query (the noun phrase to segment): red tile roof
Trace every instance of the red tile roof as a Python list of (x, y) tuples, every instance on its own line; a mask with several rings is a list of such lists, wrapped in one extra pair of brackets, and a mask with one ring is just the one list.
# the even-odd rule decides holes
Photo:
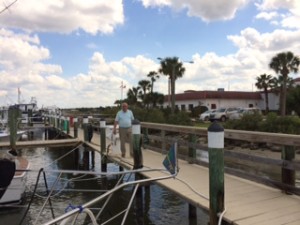
[[(195, 91), (189, 90), (182, 93), (176, 94), (175, 97), (176, 101), (192, 100), (207, 99), (251, 99), (262, 100), (260, 92), (251, 92), (231, 91)], [(165, 95), (165, 100), (167, 100), (169, 95)]]

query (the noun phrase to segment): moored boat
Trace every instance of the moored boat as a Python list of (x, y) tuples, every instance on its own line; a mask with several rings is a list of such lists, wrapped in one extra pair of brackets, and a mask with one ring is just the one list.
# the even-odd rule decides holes
[[(10, 141), (10, 132), (6, 129), (0, 129), (0, 142), (6, 142)], [(17, 130), (16, 139), (16, 140), (20, 140), (22, 136), (23, 135), (24, 135), (26, 131), (19, 130), (18, 132)]]
[[(10, 157), (15, 159), (14, 160), (3, 158), (5, 159), (0, 159), (0, 165), (1, 169), (6, 169), (5, 173), (0, 173), (1, 187), (0, 187), (2, 192), (0, 196), (0, 204), (16, 204), (20, 203), (25, 192), (26, 186), (26, 179), (27, 171), (25, 170), (28, 170), (30, 165), (27, 159), (20, 157), (16, 156), (18, 157)], [(13, 177), (9, 177), (12, 173)], [(14, 171), (11, 170), (14, 169)]]

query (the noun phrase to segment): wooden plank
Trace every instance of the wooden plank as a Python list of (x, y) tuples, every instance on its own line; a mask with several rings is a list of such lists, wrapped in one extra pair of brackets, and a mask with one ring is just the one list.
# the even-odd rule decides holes
[[(56, 140), (50, 140), (32, 141), (22, 141), (16, 142), (16, 146), (18, 147), (22, 147), (39, 146), (53, 146), (51, 147), (60, 146), (72, 146), (77, 144), (81, 142), (80, 139), (60, 139)], [(0, 147), (9, 147), (11, 143), (7, 142), (1, 142), (0, 145)]]
[[(288, 215), (292, 213), (299, 213), (299, 209), (293, 205), (290, 206), (285, 208), (285, 210), (282, 210), (282, 208), (274, 209), (272, 210), (274, 211), (269, 211), (260, 215), (254, 217), (250, 217), (243, 220), (243, 224), (246, 225), (254, 225), (264, 223), (274, 219), (277, 219), (286, 215)], [(299, 221), (297, 221), (297, 224), (299, 225)], [(274, 224), (276, 224), (275, 222)]]
[(267, 221), (260, 223), (260, 225), (270, 225), (281, 224), (285, 224), (294, 223), (299, 225), (300, 223), (300, 211), (296, 212), (295, 212), (288, 214), (286, 214), (276, 218), (274, 216), (273, 219), (270, 219)]

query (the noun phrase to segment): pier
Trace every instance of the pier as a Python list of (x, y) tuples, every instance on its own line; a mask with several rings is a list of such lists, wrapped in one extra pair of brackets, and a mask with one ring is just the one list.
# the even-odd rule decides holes
[[(270, 187), (265, 185), (225, 173), (225, 212), (222, 219), (230, 224), (248, 225), (253, 224), (267, 225), (286, 224), (293, 225), (300, 224), (300, 198), (298, 195), (288, 194), (279, 189)], [(207, 167), (191, 163), (185, 160), (179, 159), (179, 173), (175, 179), (159, 181), (157, 183), (175, 193), (193, 206), (203, 208), (209, 211), (209, 171)], [(143, 149), (144, 168), (162, 168), (162, 162), (165, 156), (164, 154), (147, 149)], [(127, 155), (125, 159), (119, 155), (115, 155), (108, 153), (108, 159), (131, 170), (133, 166), (133, 158)], [(95, 132), (91, 143), (85, 143), (96, 151), (100, 152), (100, 135)], [(145, 173), (144, 176), (153, 177), (162, 176), (161, 172)], [(84, 137), (83, 130), (78, 129), (78, 139), (84, 141)], [(296, 137), (286, 137), (296, 140)], [(283, 142), (289, 143), (283, 138)], [(107, 139), (107, 144), (111, 141)], [(204, 132), (199, 130), (196, 132)], [(239, 132), (239, 136), (243, 135)]]
[[(293, 182), (284, 183), (285, 181), (265, 185), (261, 180), (253, 181), (253, 176), (248, 175), (249, 179), (242, 178), (234, 175), (225, 170), (224, 181), (224, 211), (221, 216), (223, 221), (225, 221), (229, 224), (248, 225), (252, 224), (269, 225), (285, 224), (292, 225), (300, 224), (300, 196), (291, 192), (298, 193), (299, 189), (288, 184)], [(178, 161), (179, 171), (178, 175), (173, 179), (154, 181), (158, 184), (176, 194), (189, 203), (189, 214), (192, 215), (196, 207), (204, 209), (209, 213), (210, 205), (209, 169), (205, 163), (199, 163), (195, 158), (195, 144), (187, 143), (182, 142), (181, 146), (188, 145), (188, 156), (184, 157), (181, 155)], [(168, 142), (172, 142), (177, 138), (171, 138), (166, 135), (166, 132), (174, 131), (183, 133), (187, 135), (191, 134), (207, 136), (207, 130), (190, 127), (142, 123), (142, 128), (146, 134), (145, 129), (157, 129), (161, 131), (157, 135), (149, 134), (149, 138), (158, 141), (162, 142), (158, 150), (143, 143), (142, 149), (143, 155), (143, 164), (144, 168), (154, 169), (163, 168), (162, 162), (165, 158), (168, 147)], [(91, 142), (86, 141), (83, 128), (79, 128), (74, 131), (74, 128), (61, 129), (70, 139), (49, 140), (37, 141), (20, 141), (16, 142), (17, 148), (32, 146), (63, 146), (67, 145), (74, 146), (83, 143), (91, 148), (90, 149), (100, 154), (104, 148), (101, 145), (101, 132), (98, 132), (100, 127), (94, 125), (94, 134)], [(262, 141), (285, 145), (300, 146), (300, 139), (298, 135), (273, 134), (238, 131), (225, 131), (225, 137), (237, 140), (257, 141), (259, 139)], [(269, 165), (274, 165), (282, 167), (282, 170), (294, 171), (299, 170), (299, 162), (296, 158), (291, 160), (285, 159), (273, 159), (251, 156), (251, 157), (241, 154), (238, 159), (245, 159), (251, 161), (260, 161)], [(129, 156), (129, 147), (127, 144), (127, 155), (123, 159), (120, 154), (115, 154), (112, 151), (106, 152), (108, 160), (116, 163), (121, 166), (130, 170), (134, 167), (134, 162), (133, 158)], [(154, 172), (142, 173), (143, 177), (154, 178), (164, 175), (162, 172), (156, 171)], [(236, 153), (229, 151), (225, 151), (227, 156), (236, 157)], [(107, 137), (105, 149), (111, 144), (111, 140)], [(0, 143), (0, 147), (8, 147), (10, 143)]]

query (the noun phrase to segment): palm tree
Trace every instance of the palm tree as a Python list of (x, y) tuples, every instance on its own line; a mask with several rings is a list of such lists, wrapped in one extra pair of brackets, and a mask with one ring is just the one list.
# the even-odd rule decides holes
[(178, 78), (182, 77), (185, 71), (185, 68), (183, 67), (183, 63), (180, 62), (178, 57), (168, 57), (164, 59), (161, 59), (160, 64), (161, 68), (160, 66), (159, 72), (167, 76), (169, 76), (169, 78), (171, 85), (171, 113), (174, 114), (175, 108), (175, 82)]
[(300, 62), (299, 57), (295, 56), (292, 52), (288, 51), (289, 52), (284, 52), (280, 53), (273, 57), (269, 65), (270, 68), (274, 70), (277, 74), (282, 75), (283, 80), (282, 84), (282, 88), (280, 100), (280, 110), (281, 116), (285, 116), (286, 112), (286, 94), (287, 92), (286, 87), (288, 76), (290, 72), (297, 73)]
[(255, 84), (258, 89), (263, 89), (263, 91), (265, 95), (266, 113), (267, 115), (269, 111), (269, 104), (268, 93), (268, 89), (273, 87), (274, 85), (274, 78), (270, 75), (264, 74), (259, 75), (261, 76), (256, 77), (257, 82)]
[(151, 82), (151, 93), (153, 93), (153, 89), (154, 83), (159, 77), (158, 73), (156, 71), (152, 71), (146, 76), (150, 78)]
[[(281, 94), (283, 91), (283, 80), (284, 80), (282, 75), (281, 75), (277, 77), (274, 77), (273, 80), (273, 89), (275, 93), (276, 94), (280, 94), (280, 103), (283, 101), (283, 97), (282, 97), (283, 95)], [(288, 90), (293, 87), (294, 81), (292, 78), (288, 77), (286, 81), (286, 90)], [(282, 107), (280, 104), (280, 112), (281, 112), (281, 107)]]
[(138, 83), (138, 84), (140, 88), (139, 94), (141, 98), (143, 101), (144, 105), (146, 105), (147, 90), (148, 92), (151, 88), (151, 82), (148, 80), (140, 80)]
[(132, 87), (132, 89), (129, 89), (127, 93), (127, 100), (128, 104), (133, 105), (137, 105), (138, 103), (138, 95), (140, 88), (141, 87)]
[(160, 93), (156, 92), (154, 92), (151, 94), (151, 98), (154, 109), (157, 105), (158, 104), (162, 105), (164, 101), (164, 95)]

